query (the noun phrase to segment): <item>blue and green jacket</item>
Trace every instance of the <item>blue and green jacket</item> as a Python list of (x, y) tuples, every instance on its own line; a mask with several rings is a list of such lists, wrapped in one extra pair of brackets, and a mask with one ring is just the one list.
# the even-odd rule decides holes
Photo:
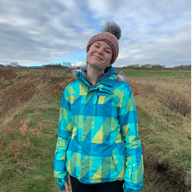
[(54, 175), (61, 191), (65, 189), (63, 185), (67, 180), (68, 173), (72, 176), (76, 178), (81, 182), (87, 184), (92, 184), (116, 181), (117, 180), (124, 180), (124, 192), (139, 192), (142, 187), (143, 181), (143, 163), (141, 141), (138, 131), (138, 122), (135, 101), (129, 84), (123, 81), (117, 81), (116, 78), (117, 74), (113, 67), (110, 67), (107, 75), (98, 82), (95, 86), (91, 86), (83, 74), (83, 72), (79, 72), (76, 74), (77, 80), (69, 84), (63, 93), (60, 109), (60, 114), (58, 130), (58, 139), (55, 153), (54, 164)]

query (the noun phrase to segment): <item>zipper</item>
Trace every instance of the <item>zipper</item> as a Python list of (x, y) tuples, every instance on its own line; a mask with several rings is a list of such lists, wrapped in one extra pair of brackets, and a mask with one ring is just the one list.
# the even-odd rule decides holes
[(80, 79), (86, 86), (90, 87), (90, 85), (82, 75), (78, 77), (80, 78)]
[(132, 182), (134, 178), (133, 177), (133, 173), (135, 165), (134, 163), (132, 166), (131, 174), (130, 178)]
[(95, 116), (97, 117), (98, 103), (99, 99), (99, 95), (97, 95), (97, 97), (95, 109), (96, 113), (95, 111)]

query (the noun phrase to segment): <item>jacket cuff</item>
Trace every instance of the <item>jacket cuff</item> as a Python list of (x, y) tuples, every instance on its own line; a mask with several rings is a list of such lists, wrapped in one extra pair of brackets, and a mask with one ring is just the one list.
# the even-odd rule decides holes
[(57, 179), (57, 185), (60, 190), (60, 191), (64, 191), (65, 189), (64, 183), (68, 182), (67, 181), (67, 177), (66, 179)]
[(136, 184), (134, 185), (133, 183), (129, 183), (125, 181), (124, 182), (124, 192), (140, 192), (142, 187), (142, 183), (138, 184)]

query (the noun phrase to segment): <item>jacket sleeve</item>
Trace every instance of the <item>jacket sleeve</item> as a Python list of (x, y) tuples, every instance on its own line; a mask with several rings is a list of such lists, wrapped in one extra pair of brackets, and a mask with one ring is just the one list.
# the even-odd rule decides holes
[(54, 177), (56, 178), (57, 184), (59, 188), (61, 191), (65, 190), (65, 188), (63, 184), (67, 182), (67, 178), (66, 161), (66, 153), (71, 136), (73, 124), (72, 125), (70, 106), (69, 96), (68, 94), (67, 87), (66, 89), (63, 93), (63, 94), (60, 107), (59, 124), (58, 129), (58, 137), (55, 154), (54, 159)]
[(123, 92), (122, 97), (122, 101), (119, 114), (120, 122), (122, 129), (122, 133), (124, 141), (125, 147), (126, 165), (124, 177), (124, 192), (140, 192), (141, 189), (143, 185), (143, 174), (144, 170), (143, 165), (143, 158), (142, 153), (141, 140), (138, 131), (138, 121), (137, 117), (136, 106), (132, 92), (130, 86), (126, 83), (126, 87)]

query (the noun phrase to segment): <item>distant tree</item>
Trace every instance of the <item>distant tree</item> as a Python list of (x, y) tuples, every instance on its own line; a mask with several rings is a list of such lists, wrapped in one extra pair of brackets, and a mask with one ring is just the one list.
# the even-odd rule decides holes
[(158, 65), (152, 65), (152, 68), (165, 68), (165, 66), (163, 65), (156, 64)]
[(141, 68), (152, 68), (152, 65), (150, 64), (144, 64), (146, 65), (142, 65)]

